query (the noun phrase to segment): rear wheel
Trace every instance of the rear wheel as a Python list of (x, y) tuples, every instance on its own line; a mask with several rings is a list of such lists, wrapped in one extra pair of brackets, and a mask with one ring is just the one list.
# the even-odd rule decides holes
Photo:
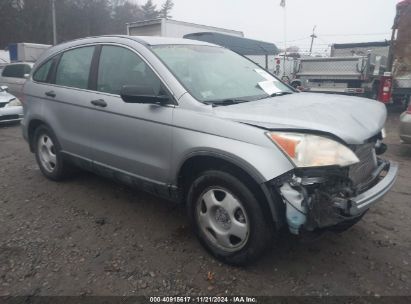
[(274, 231), (273, 225), (266, 219), (260, 204), (250, 189), (239, 179), (226, 172), (211, 170), (203, 173), (192, 183), (188, 195), (188, 212), (197, 236), (205, 248), (218, 259), (229, 264), (240, 265), (249, 263), (257, 259), (272, 242)]
[(52, 180), (57, 181), (61, 180), (69, 176), (72, 171), (71, 166), (65, 162), (62, 156), (60, 146), (53, 132), (46, 126), (42, 125), (35, 130), (34, 137), (34, 143), (36, 160), (43, 174), (48, 178)]

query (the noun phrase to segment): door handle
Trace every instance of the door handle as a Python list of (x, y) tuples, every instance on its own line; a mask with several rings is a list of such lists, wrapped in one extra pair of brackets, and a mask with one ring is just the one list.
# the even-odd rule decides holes
[(45, 92), (45, 95), (49, 97), (54, 97), (52, 98), (56, 97), (56, 93), (53, 91), (47, 91), (49, 92)]
[(107, 105), (107, 103), (102, 99), (98, 99), (96, 100), (92, 100), (91, 103), (92, 104), (99, 107), (106, 107)]

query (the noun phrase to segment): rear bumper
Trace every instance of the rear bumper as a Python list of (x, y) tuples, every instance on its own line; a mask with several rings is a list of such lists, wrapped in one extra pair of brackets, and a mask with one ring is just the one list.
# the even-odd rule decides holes
[(368, 209), (380, 199), (391, 189), (395, 182), (398, 174), (398, 163), (390, 161), (386, 163), (383, 171), (385, 174), (376, 185), (362, 193), (357, 196), (350, 199), (351, 205), (349, 212), (352, 216), (359, 215)]

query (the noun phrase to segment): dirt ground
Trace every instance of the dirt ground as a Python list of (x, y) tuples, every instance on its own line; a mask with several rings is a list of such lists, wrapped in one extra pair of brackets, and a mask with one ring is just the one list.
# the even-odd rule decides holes
[(411, 295), (411, 146), (402, 145), (397, 134), (399, 111), (390, 113), (387, 125), (389, 149), (385, 156), (400, 163), (399, 178), (392, 191), (366, 215), (364, 219), (350, 230), (340, 235), (330, 233), (313, 242), (302, 242), (286, 233), (265, 257), (253, 265), (245, 268), (232, 267), (221, 264), (208, 255), (189, 230), (184, 210), (160, 199), (88, 173), (83, 173), (63, 183), (50, 182), (42, 176), (21, 135), (20, 125), (0, 128), (0, 295), (221, 295)]

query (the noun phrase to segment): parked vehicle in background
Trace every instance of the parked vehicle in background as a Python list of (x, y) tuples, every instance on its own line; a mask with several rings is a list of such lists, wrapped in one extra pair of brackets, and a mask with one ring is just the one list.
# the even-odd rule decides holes
[(23, 117), (23, 110), (21, 102), (16, 97), (12, 95), (7, 92), (8, 88), (5, 86), (0, 86), (0, 124), (3, 123), (15, 122), (20, 121)]
[(411, 102), (410, 102), (405, 112), (402, 113), (400, 117), (400, 126), (399, 131), (401, 140), (406, 143), (411, 144)]
[(274, 57), (279, 53), (279, 50), (275, 44), (253, 39), (245, 38), (232, 35), (214, 32), (200, 32), (196, 33), (184, 35), (184, 39), (191, 39), (215, 44), (226, 48), (246, 57), (267, 70), (274, 71), (275, 67)]
[(16, 96), (17, 98), (22, 99), (23, 91), (23, 87), (26, 81), (29, 76), (34, 63), (28, 62), (20, 62), (16, 63), (12, 63), (5, 66), (0, 75), (0, 86), (7, 86), (9, 93)]
[(392, 41), (390, 52), (390, 62), (392, 66), (393, 86), (393, 96), (396, 101), (402, 101), (406, 106), (411, 99), (411, 0), (405, 0), (397, 4), (397, 12), (393, 26)]
[(292, 86), (297, 87), (301, 87), (305, 90), (312, 92), (333, 93), (363, 96), (389, 103), (392, 96), (383, 96), (381, 87), (386, 85), (385, 79), (387, 68), (387, 57), (379, 55), (370, 54), (366, 56), (302, 58), (298, 60), (295, 73), (296, 78), (292, 82)]
[(246, 58), (219, 46), (194, 40), (153, 37), (106, 36), (81, 39), (56, 46), (40, 57), (24, 88), (26, 98), (24, 107), (23, 134), (42, 172), (47, 178), (57, 181), (63, 179), (74, 165), (129, 184), (171, 200), (185, 204), (195, 232), (205, 248), (222, 261), (233, 264), (245, 264), (258, 258), (274, 239), (280, 228), (285, 226), (294, 234), (328, 229), (343, 231), (355, 224), (394, 184), (398, 169), (397, 164), (377, 157), (386, 150), (382, 142), (386, 111), (384, 104), (357, 97), (297, 92)]

